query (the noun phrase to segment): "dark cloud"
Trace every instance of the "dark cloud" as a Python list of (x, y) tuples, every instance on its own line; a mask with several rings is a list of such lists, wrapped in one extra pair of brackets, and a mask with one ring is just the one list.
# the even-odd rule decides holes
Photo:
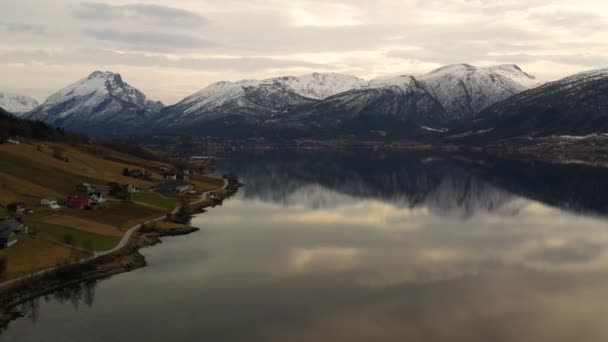
[(83, 33), (98, 40), (109, 42), (137, 50), (154, 51), (191, 50), (205, 48), (216, 45), (211, 42), (194, 36), (174, 33), (154, 32), (129, 32), (109, 29), (103, 30), (87, 29)]
[(170, 26), (180, 25), (181, 26), (199, 26), (208, 22), (207, 19), (195, 13), (182, 9), (156, 5), (146, 4), (137, 4), (117, 6), (94, 2), (83, 3), (72, 12), (74, 16), (80, 19), (105, 21), (112, 20), (135, 20), (148, 22)]
[(46, 31), (43, 27), (35, 25), (28, 24), (22, 23), (12, 23), (8, 22), (0, 21), (0, 31), (5, 31), (11, 33), (26, 33), (40, 35), (46, 35)]

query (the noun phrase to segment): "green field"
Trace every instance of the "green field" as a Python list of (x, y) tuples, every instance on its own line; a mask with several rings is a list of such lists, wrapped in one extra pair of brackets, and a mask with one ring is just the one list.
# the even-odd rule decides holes
[(133, 201), (142, 203), (156, 207), (161, 208), (167, 211), (173, 210), (177, 205), (177, 199), (173, 198), (166, 197), (160, 194), (152, 192), (143, 192), (132, 195), (132, 199)]
[(32, 229), (34, 229), (42, 235), (47, 235), (56, 240), (62, 242), (64, 242), (66, 236), (71, 236), (74, 246), (81, 248), (91, 249), (98, 251), (103, 251), (108, 250), (117, 245), (120, 240), (120, 237), (107, 236), (86, 232), (62, 226), (31, 220), (26, 220), (26, 224)]
[(167, 212), (164, 210), (141, 205), (131, 202), (105, 202), (102, 208), (91, 210), (69, 210), (63, 211), (64, 214), (110, 225), (123, 229), (128, 228), (136, 224), (144, 221), (162, 216)]

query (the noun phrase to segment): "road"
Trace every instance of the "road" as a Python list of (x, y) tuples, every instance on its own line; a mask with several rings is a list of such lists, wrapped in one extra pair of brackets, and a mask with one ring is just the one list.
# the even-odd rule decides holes
[[(95, 252), (93, 256), (83, 259), (75, 261), (69, 264), (71, 265), (88, 262), (100, 257), (114, 253), (126, 246), (135, 232), (141, 228), (145, 224), (160, 221), (166, 218), (166, 216), (162, 216), (131, 227), (127, 230), (117, 245), (112, 249), (105, 251)], [(36, 277), (44, 275), (44, 274), (59, 269), (56, 266), (49, 268), (43, 270), (19, 277), (0, 283), (0, 288), (14, 284), (32, 277)], [(192, 204), (197, 204), (203, 201), (210, 192), (226, 189), (230, 182), (223, 178), (224, 184), (221, 188), (204, 192), (201, 195), (201, 199), (190, 203)], [(173, 212), (174, 214), (180, 208), (175, 208)], [(68, 265), (61, 265), (64, 267)]]

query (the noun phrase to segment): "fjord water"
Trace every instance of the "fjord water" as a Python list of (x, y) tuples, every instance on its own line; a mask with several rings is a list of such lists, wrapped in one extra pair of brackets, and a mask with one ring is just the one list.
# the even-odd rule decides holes
[(597, 167), (455, 156), (370, 153), (287, 153), (234, 155), (219, 162), (219, 173), (235, 171), (246, 185), (235, 197), (193, 220), (202, 231), (188, 236), (166, 239), (163, 244), (143, 251), (149, 264), (146, 268), (62, 291), (23, 305), (29, 315), (10, 324), (0, 341), (415, 341), (606, 341), (608, 328), (604, 321), (608, 314), (608, 220), (608, 170)]

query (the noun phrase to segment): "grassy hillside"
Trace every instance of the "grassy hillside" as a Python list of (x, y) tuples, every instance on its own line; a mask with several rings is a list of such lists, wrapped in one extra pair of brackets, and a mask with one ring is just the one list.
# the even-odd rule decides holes
[[(170, 164), (152, 159), (146, 159), (144, 153), (134, 156), (103, 145), (84, 144), (76, 146), (59, 142), (31, 142), (18, 144), (0, 144), (0, 217), (9, 215), (7, 204), (14, 202), (23, 202), (35, 212), (22, 217), (33, 235), (22, 236), (17, 244), (7, 249), (0, 249), (0, 257), (7, 257), (8, 270), (0, 275), (0, 280), (54, 265), (60, 259), (73, 258), (84, 250), (101, 251), (113, 248), (128, 228), (147, 220), (163, 216), (178, 205), (178, 198), (170, 195), (162, 195), (149, 190), (163, 179), (159, 171), (161, 166), (175, 168)], [(55, 212), (40, 206), (40, 199), (51, 196), (63, 202), (76, 191), (76, 186), (84, 182), (92, 184), (99, 190), (105, 193), (109, 182), (133, 185), (141, 189), (141, 193), (134, 195), (131, 202), (107, 197), (107, 201), (98, 208), (91, 210), (81, 210), (65, 208)], [(192, 182), (198, 192), (217, 188), (223, 185), (223, 180), (207, 177), (202, 177)], [(124, 176), (124, 168), (145, 170), (152, 175), (149, 180)]]

